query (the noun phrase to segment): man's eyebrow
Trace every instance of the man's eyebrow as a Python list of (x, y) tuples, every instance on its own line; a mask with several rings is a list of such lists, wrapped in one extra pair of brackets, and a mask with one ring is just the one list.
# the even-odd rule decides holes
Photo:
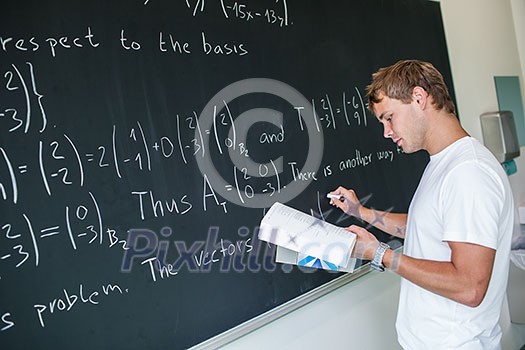
[(387, 112), (386, 112), (381, 113), (377, 118), (380, 120), (384, 120), (383, 119), (386, 113), (387, 115)]

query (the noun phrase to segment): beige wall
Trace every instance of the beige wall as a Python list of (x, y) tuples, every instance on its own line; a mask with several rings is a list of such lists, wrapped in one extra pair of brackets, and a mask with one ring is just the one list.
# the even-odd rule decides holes
[(498, 75), (513, 75), (522, 76), (510, 0), (442, 0), (441, 5), (448, 48), (460, 119), (464, 127), (475, 137), (481, 139), (481, 129), (479, 121), (479, 115), (484, 112), (497, 110), (498, 106), (493, 79)]
[[(525, 13), (525, 0), (511, 0), (511, 5), (513, 18), (515, 26), (514, 28), (515, 30), (518, 52), (520, 57), (520, 61), (522, 76), (525, 79), (525, 19), (523, 18)], [(522, 89), (525, 85), (525, 80), (522, 81)], [(525, 97), (525, 87), (522, 92)]]

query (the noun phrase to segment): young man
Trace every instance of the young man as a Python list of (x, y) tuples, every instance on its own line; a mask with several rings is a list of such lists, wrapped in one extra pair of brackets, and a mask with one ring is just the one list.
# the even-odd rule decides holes
[[(409, 207), (408, 214), (380, 213), (361, 205), (354, 191), (340, 187), (331, 193), (342, 197), (331, 199), (331, 203), (350, 215), (357, 217), (388, 233), (405, 239), (403, 253), (394, 252), (364, 228), (354, 225), (346, 228), (357, 235), (357, 243), (353, 255), (358, 258), (372, 261), (371, 266), (379, 270), (390, 269), (402, 277), (399, 307), (396, 325), (400, 345), (406, 349), (500, 349), (501, 330), (498, 323), (507, 283), (510, 248), (514, 219), (513, 199), (507, 176), (493, 155), (479, 142), (469, 136), (461, 126), (455, 114), (455, 109), (441, 74), (429, 63), (410, 60), (398, 62), (375, 73), (368, 89), (369, 108), (384, 126), (384, 137), (389, 138), (407, 153), (425, 150), (429, 153), (430, 159)], [(386, 217), (380, 222), (373, 219), (379, 215)]]

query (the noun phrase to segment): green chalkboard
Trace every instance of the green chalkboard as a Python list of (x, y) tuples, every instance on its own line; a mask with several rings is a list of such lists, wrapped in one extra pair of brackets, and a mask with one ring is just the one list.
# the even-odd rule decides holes
[[(433, 61), (452, 87), (439, 3), (414, 0), (365, 0), (347, 1), (281, 0), (247, 2), (191, 0), (38, 1), (20, 0), (3, 4), (0, 19), (0, 349), (175, 349), (191, 347), (270, 311), (342, 276), (337, 273), (274, 263), (275, 247), (257, 240), (257, 226), (269, 206), (276, 200), (344, 227), (355, 222), (332, 209), (324, 195), (339, 185), (354, 188), (369, 206), (383, 210), (406, 211), (427, 160), (426, 154), (405, 155), (383, 137), (380, 124), (366, 111), (365, 88), (373, 71), (406, 57)], [(374, 232), (385, 242), (394, 239), (380, 232)]]

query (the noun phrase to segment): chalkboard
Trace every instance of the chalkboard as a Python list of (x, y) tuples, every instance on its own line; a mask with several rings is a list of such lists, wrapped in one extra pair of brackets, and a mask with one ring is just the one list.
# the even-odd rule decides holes
[[(339, 273), (274, 263), (275, 247), (257, 240), (257, 226), (268, 207), (277, 200), (343, 227), (357, 222), (332, 209), (325, 195), (339, 185), (354, 188), (369, 207), (398, 212), (406, 211), (427, 159), (425, 154), (405, 155), (383, 136), (380, 124), (366, 111), (365, 88), (373, 71), (406, 57), (432, 61), (452, 85), (439, 3), (414, 0), (358, 0), (350, 1), (278, 0), (253, 2), (189, 0), (38, 1), (20, 0), (3, 3), (0, 18), (0, 343), (1, 349), (118, 349), (175, 349), (191, 347), (273, 310), (341, 277)], [(374, 232), (385, 242), (393, 239), (380, 232)]]

